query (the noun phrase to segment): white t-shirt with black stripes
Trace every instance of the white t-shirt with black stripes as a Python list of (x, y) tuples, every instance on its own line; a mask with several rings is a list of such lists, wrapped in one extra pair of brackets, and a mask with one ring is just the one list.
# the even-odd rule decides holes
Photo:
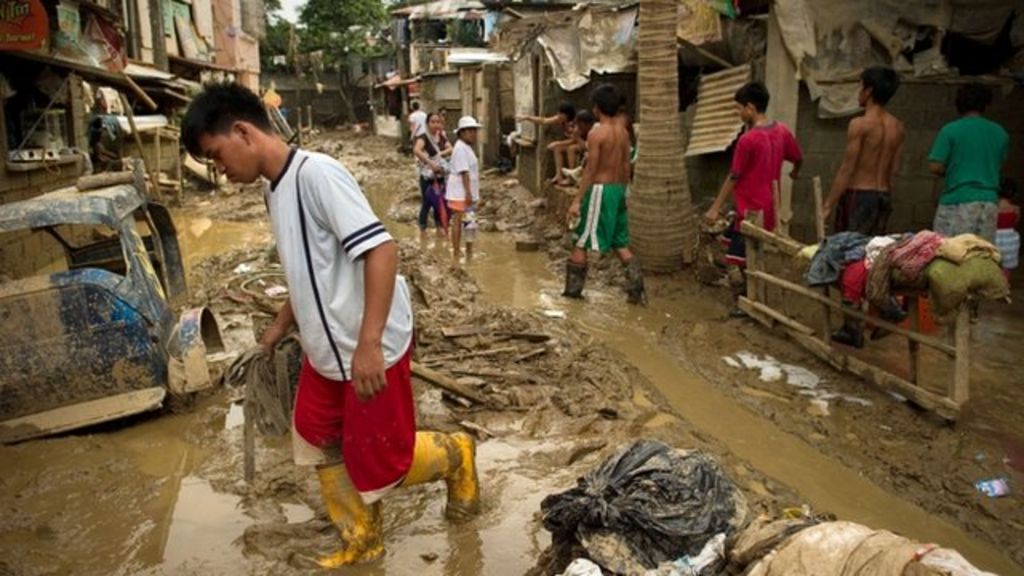
[[(335, 380), (349, 380), (351, 376), (351, 361), (357, 345), (364, 309), (364, 263), (361, 257), (368, 251), (393, 239), (373, 211), (355, 179), (338, 161), (326, 155), (293, 149), (283, 174), (267, 186), (265, 197), (278, 252), (289, 285), (289, 297), (299, 328), (304, 351), (313, 367), (323, 376)], [(413, 319), (408, 288), (403, 277), (399, 276), (396, 281), (390, 314), (381, 340), (386, 367), (391, 367), (404, 356), (412, 341)], [(300, 187), (309, 252), (322, 308), (318, 304), (310, 278), (297, 196)], [(335, 349), (343, 366), (338, 365)], [(330, 329), (329, 336), (324, 324), (325, 320)]]

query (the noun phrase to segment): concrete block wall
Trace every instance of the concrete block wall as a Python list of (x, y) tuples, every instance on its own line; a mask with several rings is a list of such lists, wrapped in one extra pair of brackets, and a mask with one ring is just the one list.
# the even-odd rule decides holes
[[(957, 118), (954, 102), (958, 84), (904, 83), (889, 105), (889, 110), (904, 122), (907, 132), (901, 167), (893, 184), (893, 213), (888, 227), (892, 232), (930, 229), (936, 206), (935, 196), (936, 186), (940, 191), (942, 183), (928, 173), (927, 158), (936, 135), (943, 125)], [(817, 117), (817, 105), (811, 101), (806, 88), (801, 87), (797, 136), (805, 155), (805, 165), (802, 171), (803, 178), (795, 184), (793, 196), (794, 221), (791, 230), (793, 236), (805, 242), (814, 238), (812, 176), (819, 175), (826, 195), (841, 162), (849, 119), (821, 119)], [(998, 92), (987, 116), (999, 123), (1010, 133), (1011, 147), (1009, 159), (1004, 166), (1004, 175), (1024, 183), (1024, 163), (1014, 159), (1024, 159), (1024, 90), (1018, 88), (1006, 93)]]

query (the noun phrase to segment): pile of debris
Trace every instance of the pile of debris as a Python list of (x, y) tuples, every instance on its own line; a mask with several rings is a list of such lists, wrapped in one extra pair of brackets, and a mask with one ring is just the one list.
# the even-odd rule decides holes
[(630, 407), (636, 370), (623, 365), (608, 349), (594, 345), (589, 338), (560, 319), (514, 309), (502, 308), (484, 303), (478, 298), (479, 289), (468, 273), (419, 250), (412, 242), (401, 244), (401, 271), (408, 279), (413, 296), (417, 330), (416, 364), (415, 375), (436, 385), (443, 386), (458, 410), (483, 409), (502, 411), (552, 410), (571, 418), (592, 414), (614, 419)]

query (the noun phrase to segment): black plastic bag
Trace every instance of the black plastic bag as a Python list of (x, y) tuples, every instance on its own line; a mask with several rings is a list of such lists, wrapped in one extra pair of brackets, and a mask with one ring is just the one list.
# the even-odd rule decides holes
[(554, 536), (556, 542), (574, 539), (583, 545), (592, 559), (608, 570), (625, 575), (656, 567), (660, 563), (699, 553), (707, 540), (722, 532), (730, 535), (742, 526), (747, 510), (745, 498), (712, 458), (698, 451), (678, 450), (658, 441), (641, 440), (605, 461), (601, 466), (579, 479), (576, 487), (562, 493), (546, 497), (541, 505), (544, 525)]

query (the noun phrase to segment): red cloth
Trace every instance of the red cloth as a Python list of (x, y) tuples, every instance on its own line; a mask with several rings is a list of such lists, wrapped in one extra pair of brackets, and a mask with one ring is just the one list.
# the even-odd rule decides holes
[(752, 127), (739, 138), (735, 147), (730, 171), (731, 177), (736, 180), (734, 192), (737, 212), (736, 229), (749, 210), (760, 211), (764, 213), (764, 228), (770, 231), (775, 229), (776, 219), (773, 201), (774, 197), (772, 183), (781, 179), (783, 161), (795, 162), (802, 158), (802, 154), (794, 136), (782, 123), (774, 122), (768, 125)]
[(358, 400), (351, 381), (339, 382), (323, 377), (304, 359), (300, 374), (294, 414), (294, 422), (297, 433), (309, 443), (320, 448), (339, 445), (348, 472), (356, 489), (362, 492), (370, 492), (389, 487), (404, 477), (411, 466), (416, 433), (415, 410), (411, 382), (411, 348), (401, 360), (386, 371), (387, 384), (384, 390), (372, 399), (365, 402)]
[(841, 277), (842, 297), (844, 301), (857, 305), (863, 300), (869, 273), (864, 259), (849, 264), (844, 268)]
[(916, 234), (910, 239), (897, 245), (892, 251), (890, 258), (891, 265), (902, 273), (904, 280), (908, 283), (912, 284), (918, 281), (922, 272), (935, 257), (936, 252), (945, 238), (938, 233), (926, 230)]
[(997, 229), (1015, 229), (1019, 222), (1019, 214), (1015, 212), (999, 212), (997, 218)]

